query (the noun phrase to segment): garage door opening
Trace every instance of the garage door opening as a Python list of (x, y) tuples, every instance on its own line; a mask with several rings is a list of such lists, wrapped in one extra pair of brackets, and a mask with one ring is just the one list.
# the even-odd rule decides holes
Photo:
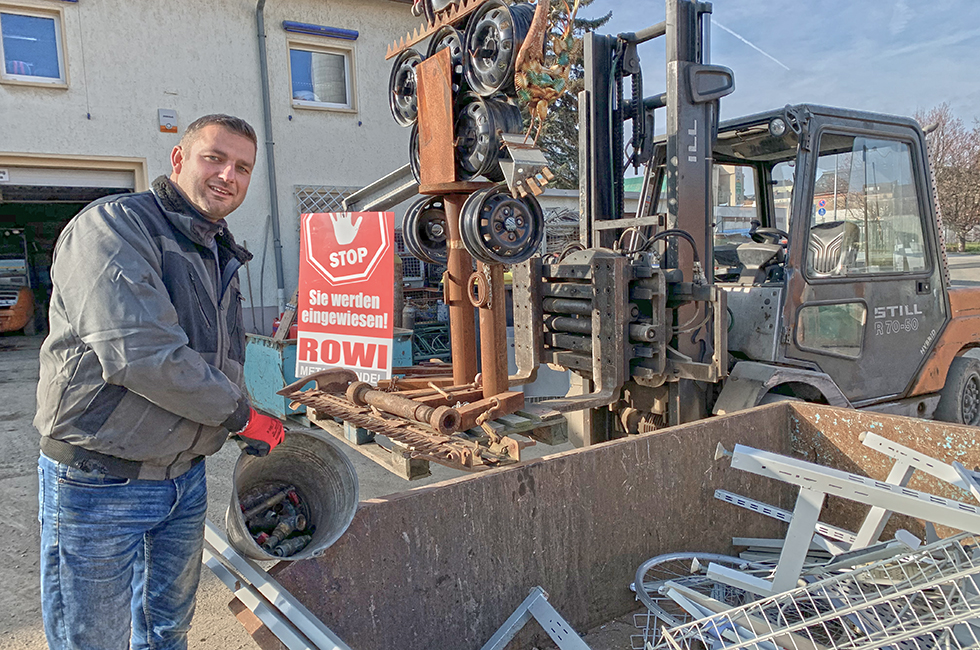
[[(0, 184), (0, 335), (5, 336), (46, 332), (51, 287), (50, 269), (55, 244), (60, 233), (70, 220), (90, 202), (106, 196), (134, 191), (136, 184), (136, 170), (102, 170), (26, 167), (5, 167)], [(26, 300), (31, 302), (33, 316), (25, 322)]]

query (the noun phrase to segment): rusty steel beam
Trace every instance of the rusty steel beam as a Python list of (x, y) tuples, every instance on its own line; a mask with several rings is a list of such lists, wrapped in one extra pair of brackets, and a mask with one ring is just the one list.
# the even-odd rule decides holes
[(409, 390), (399, 391), (400, 396), (414, 399), (432, 396), (438, 394), (451, 394), (464, 392), (479, 388), (478, 384), (472, 383), (459, 386), (450, 386), (444, 387), (434, 384), (430, 387)]
[(449, 376), (432, 377), (424, 376), (420, 377), (397, 377), (390, 380), (382, 380), (378, 382), (378, 388), (391, 391), (404, 389), (409, 390), (415, 390), (428, 388), (430, 383), (441, 388), (446, 387), (450, 387), (454, 385), (453, 377)]
[(457, 410), (460, 416), (459, 430), (464, 431), (475, 427), (479, 417), (488, 411), (492, 411), (487, 419), (491, 420), (498, 417), (515, 413), (524, 408), (524, 393), (508, 391), (462, 406)]
[(446, 219), (449, 231), (447, 272), (444, 277), (450, 318), (451, 350), (453, 373), (453, 383), (457, 385), (472, 382), (477, 374), (476, 349), (476, 330), (473, 307), (469, 298), (468, 282), (472, 271), (472, 258), (462, 245), (459, 221), (461, 208), (466, 198), (464, 194), (447, 194), (445, 198)]
[(483, 391), (483, 398), (489, 398), (508, 391), (509, 385), (508, 377), (506, 315), (504, 281), (504, 266), (499, 264), (487, 265), (479, 262), (477, 272), (486, 277), (488, 288), (488, 305), (479, 309), (481, 347), (481, 368)]
[(433, 407), (442, 406), (454, 406), (456, 403), (477, 401), (483, 398), (483, 390), (479, 388), (452, 393), (448, 393), (448, 397), (437, 393), (432, 395), (411, 398), (416, 402)]

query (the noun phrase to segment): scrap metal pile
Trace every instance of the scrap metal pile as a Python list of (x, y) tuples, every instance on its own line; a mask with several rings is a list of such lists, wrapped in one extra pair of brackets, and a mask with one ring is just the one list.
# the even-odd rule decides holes
[(308, 524), (309, 518), (307, 507), (293, 485), (287, 485), (250, 491), (240, 497), (243, 516), (249, 531), (258, 546), (271, 555), (279, 557), (289, 557), (304, 549), (312, 539), (314, 528)]
[[(947, 464), (868, 432), (861, 439), (865, 446), (896, 459), (885, 482), (738, 445), (733, 454), (719, 447), (717, 458), (730, 457), (732, 467), (800, 487), (794, 512), (720, 490), (714, 495), (719, 499), (790, 524), (785, 540), (733, 538), (733, 546), (747, 549), (737, 557), (702, 553), (674, 553), (651, 558), (639, 567), (631, 588), (648, 611), (633, 618), (641, 633), (632, 637), (634, 650), (714, 648), (768, 650), (980, 648), (980, 507), (906, 487), (916, 470), (959, 488), (980, 503), (980, 483), (976, 474), (956, 462)], [(871, 507), (856, 533), (819, 522), (818, 518), (828, 495)], [(903, 529), (890, 539), (878, 541), (892, 513), (910, 516), (926, 522), (927, 544)], [(936, 530), (954, 531), (940, 540)]]
[[(376, 390), (366, 383), (357, 381), (356, 373), (343, 369), (329, 369), (297, 381), (278, 392), (297, 404), (302, 404), (315, 411), (314, 419), (321, 413), (385, 436), (403, 447), (406, 457), (423, 459), (458, 469), (483, 469), (519, 461), (521, 448), (533, 443), (521, 443), (509, 437), (499, 435), (486, 422), (494, 415), (493, 408), (468, 408), (464, 402), (478, 403), (483, 392), (478, 385), (443, 388), (436, 387), (399, 393)], [(475, 435), (466, 431), (474, 426), (480, 427), (484, 435)], [(311, 381), (316, 381), (316, 387), (302, 390)], [(460, 408), (445, 405), (454, 404)]]
[[(535, 380), (533, 371), (508, 377), (504, 265), (517, 265), (537, 254), (544, 235), (544, 214), (535, 197), (553, 177), (531, 134), (539, 134), (549, 105), (565, 91), (574, 48), (573, 25), (579, 2), (565, 7), (554, 30), (550, 2), (529, 3), (500, 0), (465, 0), (453, 2), (421, 1), (415, 8), (428, 19), (422, 28), (388, 49), (387, 59), (394, 58), (389, 84), (390, 109), (397, 123), (413, 130), (409, 155), (422, 198), (407, 211), (402, 227), (406, 251), (425, 262), (447, 267), (443, 282), (451, 335), (452, 377), (418, 376), (411, 369), (405, 378), (371, 386), (342, 371), (318, 373), (283, 389), (280, 394), (315, 411), (311, 421), (328, 416), (363, 431), (366, 438), (379, 433), (395, 443), (391, 450), (407, 458), (434, 462), (464, 470), (482, 469), (519, 461), (522, 444), (506, 434), (518, 432), (531, 437), (544, 420), (526, 411), (523, 393), (509, 389)], [(474, 308), (479, 311), (481, 364), (478, 368)], [(532, 126), (525, 130), (518, 99), (529, 107)], [(411, 46), (429, 39), (425, 56)], [(316, 388), (301, 390), (315, 378)]]

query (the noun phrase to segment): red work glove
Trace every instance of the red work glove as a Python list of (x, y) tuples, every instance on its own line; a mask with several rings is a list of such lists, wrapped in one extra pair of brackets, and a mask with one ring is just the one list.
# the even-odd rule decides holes
[(267, 456), (273, 448), (282, 442), (284, 435), (283, 425), (278, 419), (260, 414), (251, 407), (248, 423), (243, 430), (234, 435), (239, 445), (247, 454), (255, 456)]

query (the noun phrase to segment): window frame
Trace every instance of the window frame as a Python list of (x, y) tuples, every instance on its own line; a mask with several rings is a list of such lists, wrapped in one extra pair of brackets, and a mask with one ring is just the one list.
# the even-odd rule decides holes
[[(294, 34), (290, 34), (287, 38), (287, 65), (289, 85), (289, 95), (292, 107), (297, 109), (352, 113), (358, 113), (357, 102), (356, 68), (355, 45), (338, 39), (322, 38), (315, 39), (298, 37)], [(343, 104), (293, 99), (292, 57), (290, 53), (294, 50), (314, 53), (340, 55), (344, 57), (346, 65), (348, 104)]]
[(67, 48), (65, 44), (65, 24), (63, 7), (43, 7), (34, 5), (0, 2), (0, 13), (5, 13), (33, 17), (50, 19), (54, 20), (57, 53), (60, 75), (58, 79), (28, 75), (10, 74), (6, 72), (6, 58), (2, 42), (2, 17), (0, 17), (0, 84), (19, 85), (36, 87), (65, 89), (69, 87), (69, 72)]
[[(921, 189), (923, 162), (920, 158), (918, 146), (914, 139), (907, 134), (890, 131), (869, 130), (849, 127), (841, 124), (825, 124), (816, 129), (812, 137), (814, 153), (808, 171), (808, 191), (799, 198), (803, 205), (800, 214), (800, 222), (805, 234), (800, 268), (808, 284), (893, 281), (897, 278), (931, 278), (936, 263), (932, 249), (931, 234), (928, 221), (930, 210), (927, 197), (923, 196)], [(810, 251), (805, 244), (809, 239), (812, 226), (810, 212), (814, 201), (822, 137), (832, 135), (856, 138), (875, 138), (903, 144), (908, 150), (911, 172), (916, 191), (916, 202), (919, 213), (919, 223), (923, 239), (924, 268), (914, 271), (871, 272), (862, 274), (829, 275), (815, 274), (810, 271)]]
[[(868, 315), (870, 311), (867, 301), (862, 298), (849, 298), (840, 300), (832, 299), (806, 302), (798, 306), (794, 319), (793, 334), (792, 333), (794, 343), (798, 349), (803, 351), (852, 361), (861, 359), (863, 357), (869, 324)], [(864, 322), (861, 326), (861, 335), (859, 339), (859, 347), (857, 355), (853, 356), (828, 349), (805, 345), (800, 336), (800, 321), (803, 313), (806, 309), (847, 305), (850, 304), (858, 304), (863, 308)]]

